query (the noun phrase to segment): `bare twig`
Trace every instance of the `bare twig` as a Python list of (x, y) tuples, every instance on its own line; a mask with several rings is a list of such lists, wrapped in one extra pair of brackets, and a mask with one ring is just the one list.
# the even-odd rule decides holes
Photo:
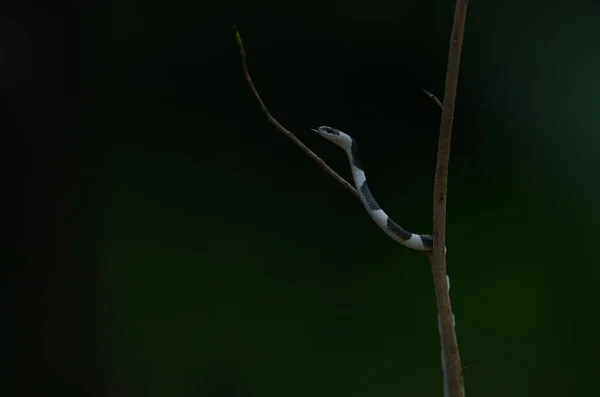
[(443, 105), (435, 95), (424, 89), (421, 90), (431, 99), (437, 104), (440, 109), (443, 109)]
[(456, 0), (455, 12), (451, 36), (440, 127), (434, 188), (433, 213), (433, 229), (434, 243), (430, 258), (440, 322), (446, 367), (445, 368), (449, 391), (449, 397), (464, 397), (464, 382), (462, 374), (462, 368), (454, 324), (454, 320), (448, 286), (446, 281), (445, 238), (447, 182), (452, 128), (461, 53), (467, 9), (468, 0)]
[(252, 91), (262, 110), (265, 114), (269, 123), (271, 124), (290, 139), (298, 146), (321, 167), (347, 189), (356, 196), (359, 197), (359, 194), (355, 187), (349, 183), (331, 168), (317, 155), (302, 142), (290, 131), (285, 128), (271, 115), (257, 91), (250, 76), (247, 65), (246, 56), (242, 40), (240, 35), (234, 25), (236, 40), (240, 49), (240, 54), (244, 73), (247, 81)]

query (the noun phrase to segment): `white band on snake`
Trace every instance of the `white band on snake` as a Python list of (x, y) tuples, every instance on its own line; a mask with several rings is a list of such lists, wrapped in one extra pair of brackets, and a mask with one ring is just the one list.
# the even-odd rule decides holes
[[(431, 251), (433, 244), (433, 239), (431, 235), (422, 235), (409, 232), (393, 221), (381, 208), (375, 200), (368, 186), (364, 170), (360, 158), (357, 144), (355, 140), (347, 134), (339, 130), (326, 126), (322, 126), (317, 129), (312, 129), (326, 139), (332, 142), (343, 149), (348, 157), (352, 173), (354, 184), (359, 193), (360, 199), (370, 216), (381, 229), (390, 237), (401, 244), (409, 248), (420, 251)], [(449, 395), (446, 363), (444, 357), (444, 346), (440, 318), (438, 312), (438, 326), (442, 348), (442, 367), (444, 379), (444, 397)], [(450, 286), (449, 277), (446, 277), (449, 290)]]

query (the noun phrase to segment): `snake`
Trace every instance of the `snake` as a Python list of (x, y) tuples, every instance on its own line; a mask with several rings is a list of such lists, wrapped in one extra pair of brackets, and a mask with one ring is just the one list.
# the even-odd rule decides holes
[(359, 193), (359, 198), (369, 214), (376, 224), (390, 237), (401, 244), (409, 248), (420, 251), (431, 251), (433, 244), (433, 239), (431, 235), (416, 234), (408, 231), (392, 220), (380, 206), (374, 198), (369, 188), (356, 141), (349, 135), (339, 130), (326, 126), (322, 126), (315, 130), (319, 135), (340, 147), (346, 152), (351, 168), (354, 184)]
[[(340, 130), (327, 126), (321, 126), (317, 129), (311, 129), (322, 137), (333, 143), (344, 150), (348, 158), (352, 174), (354, 185), (357, 190), (360, 200), (370, 216), (379, 227), (391, 238), (404, 246), (417, 251), (431, 251), (433, 244), (433, 238), (431, 235), (411, 233), (392, 220), (380, 206), (374, 198), (367, 183), (366, 176), (359, 152), (357, 143), (350, 135)], [(442, 334), (440, 313), (438, 311), (438, 328), (441, 344), (441, 357), (444, 382), (444, 396), (449, 397), (449, 386), (447, 374), (447, 368), (444, 353), (444, 343)], [(448, 275), (446, 275), (448, 290), (450, 287), (450, 281)], [(454, 324), (454, 314), (453, 316), (453, 326)]]

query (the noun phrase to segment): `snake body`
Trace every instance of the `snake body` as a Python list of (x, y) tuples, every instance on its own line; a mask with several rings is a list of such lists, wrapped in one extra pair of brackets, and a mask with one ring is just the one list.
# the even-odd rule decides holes
[(359, 193), (360, 199), (368, 213), (379, 227), (389, 236), (401, 244), (409, 248), (420, 251), (431, 251), (433, 244), (433, 240), (431, 235), (423, 235), (411, 233), (403, 228), (391, 219), (382, 209), (373, 197), (368, 185), (356, 142), (351, 136), (339, 130), (326, 126), (321, 126), (317, 130), (313, 130), (326, 139), (332, 142), (343, 149), (346, 153), (348, 157), (352, 173), (354, 184)]
[[(433, 244), (433, 239), (431, 235), (416, 234), (408, 231), (403, 228), (395, 222), (383, 211), (374, 198), (368, 186), (363, 166), (360, 157), (356, 141), (349, 135), (339, 130), (326, 126), (322, 126), (317, 129), (312, 129), (324, 138), (332, 142), (344, 150), (349, 160), (355, 187), (358, 191), (360, 200), (375, 223), (390, 237), (401, 244), (409, 248), (420, 251), (431, 251)], [(440, 314), (438, 312), (438, 328), (440, 336), (442, 350), (441, 355), (443, 375), (444, 377), (444, 396), (449, 396), (449, 389), (446, 364), (444, 354), (444, 344), (442, 334)], [(451, 284), (447, 275), (446, 278), (447, 284), (449, 290)]]

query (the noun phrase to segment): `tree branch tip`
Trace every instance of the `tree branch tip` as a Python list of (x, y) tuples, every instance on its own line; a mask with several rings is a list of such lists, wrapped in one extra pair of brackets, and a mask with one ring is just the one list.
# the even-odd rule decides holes
[(237, 42), (239, 46), (243, 46), (243, 45), (240, 34), (237, 28), (234, 23), (233, 28), (235, 32), (235, 34), (236, 42)]
[(437, 104), (440, 109), (443, 109), (443, 106), (440, 100), (433, 94), (425, 89), (422, 88), (421, 90), (432, 100)]

